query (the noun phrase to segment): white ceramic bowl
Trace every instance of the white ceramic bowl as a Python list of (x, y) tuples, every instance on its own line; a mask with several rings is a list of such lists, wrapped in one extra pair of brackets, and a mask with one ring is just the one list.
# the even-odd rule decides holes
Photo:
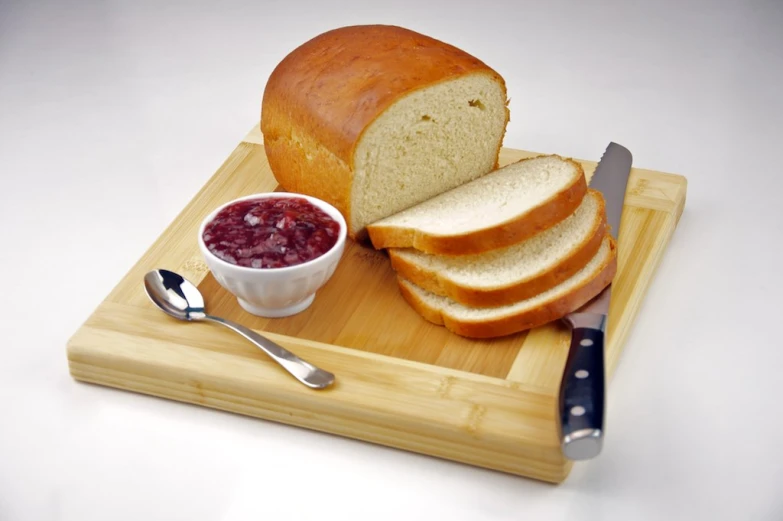
[[(199, 246), (208, 266), (218, 283), (236, 297), (241, 307), (252, 314), (265, 317), (284, 317), (298, 313), (306, 309), (312, 304), (316, 293), (332, 276), (343, 254), (347, 231), (347, 225), (341, 213), (331, 205), (316, 198), (296, 193), (272, 192), (250, 195), (232, 200), (217, 208), (206, 217), (199, 228), (198, 237)], [(252, 199), (285, 198), (288, 197), (303, 198), (325, 212), (339, 223), (340, 230), (336, 244), (323, 255), (301, 264), (279, 268), (253, 268), (234, 265), (221, 259), (208, 250), (203, 239), (203, 232), (208, 223), (224, 208), (237, 202)]]

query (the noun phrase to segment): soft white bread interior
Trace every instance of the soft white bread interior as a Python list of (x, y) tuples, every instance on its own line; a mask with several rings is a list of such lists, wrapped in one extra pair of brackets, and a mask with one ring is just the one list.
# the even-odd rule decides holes
[(354, 160), (354, 176), (351, 201), (353, 228), (358, 229), (463, 184), (491, 171), (496, 165), (499, 146), (504, 134), (506, 122), (506, 101), (504, 88), (493, 76), (483, 73), (476, 73), (415, 91), (400, 99), (379, 116), (365, 131), (357, 145)]
[(398, 282), (402, 295), (411, 306), (426, 319), (438, 325), (443, 325), (452, 332), (466, 337), (485, 338), (502, 336), (530, 329), (561, 318), (582, 306), (600, 293), (612, 280), (616, 272), (616, 247), (613, 239), (608, 234), (595, 256), (577, 273), (562, 283), (533, 297), (509, 305), (497, 307), (471, 307), (458, 303), (447, 297), (440, 296), (425, 290), (398, 276)]
[(374, 248), (413, 248), (427, 253), (453, 255), (480, 253), (518, 243), (555, 225), (573, 213), (582, 201), (587, 189), (584, 173), (579, 163), (554, 155), (525, 159), (505, 166), (475, 180), (442, 193), (412, 207), (370, 224), (367, 228)]
[(411, 248), (392, 248), (388, 250), (393, 269), (404, 278), (420, 287), (438, 295), (446, 296), (457, 302), (471, 306), (498, 306), (529, 298), (553, 287), (575, 274), (596, 254), (606, 233), (605, 208), (603, 196), (597, 191), (590, 189), (575, 212), (553, 227), (518, 244), (477, 254), (454, 256), (427, 254)]

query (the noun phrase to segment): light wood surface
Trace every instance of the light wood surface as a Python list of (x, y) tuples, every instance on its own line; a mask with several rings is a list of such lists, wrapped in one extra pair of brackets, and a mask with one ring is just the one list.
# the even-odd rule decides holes
[[(196, 234), (200, 222), (214, 207), (241, 195), (277, 189), (266, 160), (258, 127), (248, 134), (209, 181), (70, 339), (67, 350), (71, 375), (79, 380), (182, 401), (336, 434), (556, 483), (564, 481), (572, 465), (561, 456), (557, 439), (556, 398), (568, 345), (568, 330), (561, 325), (553, 324), (506, 338), (478, 341), (461, 338), (422, 319), (400, 297), (387, 256), (365, 245), (349, 243), (335, 275), (319, 293), (313, 305), (303, 313), (283, 319), (263, 319), (244, 312), (210, 274), (197, 249)], [(635, 168), (631, 175), (618, 245), (618, 273), (614, 283), (606, 356), (610, 375), (617, 366), (626, 338), (685, 204), (686, 184), (684, 177)], [(336, 385), (324, 392), (306, 389), (239, 336), (213, 325), (179, 323), (154, 308), (143, 292), (142, 276), (154, 267), (176, 270), (201, 287), (210, 312), (242, 323), (265, 334), (305, 358), (337, 375)], [(537, 153), (503, 149), (501, 165)], [(582, 161), (589, 180), (596, 163)]]

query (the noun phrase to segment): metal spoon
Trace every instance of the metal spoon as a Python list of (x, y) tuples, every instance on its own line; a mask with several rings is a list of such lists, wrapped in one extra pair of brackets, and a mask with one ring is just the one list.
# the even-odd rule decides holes
[(335, 378), (333, 374), (318, 368), (296, 356), (281, 346), (243, 326), (227, 320), (206, 314), (204, 299), (197, 287), (177, 273), (162, 269), (148, 272), (144, 278), (144, 284), (147, 295), (156, 306), (169, 315), (179, 320), (192, 321), (207, 321), (221, 324), (238, 333), (262, 350), (298, 380), (312, 389), (323, 389), (332, 384)]

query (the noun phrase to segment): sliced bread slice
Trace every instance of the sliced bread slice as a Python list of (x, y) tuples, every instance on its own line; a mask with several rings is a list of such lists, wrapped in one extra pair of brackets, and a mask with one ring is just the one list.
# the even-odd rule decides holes
[(605, 206), (602, 194), (598, 191), (590, 189), (575, 212), (553, 227), (520, 243), (484, 253), (458, 256), (450, 256), (427, 254), (411, 248), (402, 249), (392, 248), (388, 251), (393, 269), (405, 279), (426, 290), (468, 306), (485, 307), (507, 305), (532, 297), (561, 283), (583, 268), (597, 252), (606, 234)]
[(616, 272), (616, 245), (611, 236), (607, 235), (597, 253), (579, 272), (559, 285), (533, 297), (507, 306), (482, 308), (465, 306), (450, 299), (427, 291), (398, 276), (398, 282), (402, 295), (411, 306), (428, 321), (444, 326), (449, 330), (461, 336), (476, 338), (487, 338), (503, 336), (530, 329), (561, 318), (587, 303), (610, 284)]
[(373, 223), (367, 227), (372, 244), (376, 249), (391, 248), (413, 248), (431, 254), (460, 255), (480, 253), (518, 243), (553, 226), (573, 213), (582, 201), (587, 189), (584, 171), (578, 162), (553, 155), (526, 159), (507, 165), (480, 178), (452, 189), (407, 209)]

